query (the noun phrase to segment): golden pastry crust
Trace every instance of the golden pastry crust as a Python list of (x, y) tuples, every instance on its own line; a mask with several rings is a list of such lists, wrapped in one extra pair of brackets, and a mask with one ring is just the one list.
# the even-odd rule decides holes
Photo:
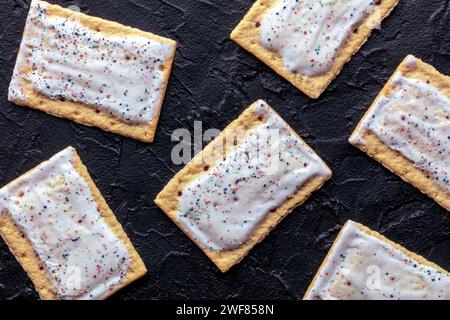
[[(162, 85), (160, 92), (160, 103), (155, 109), (154, 115), (150, 123), (144, 124), (130, 124), (119, 118), (111, 115), (106, 111), (99, 110), (86, 104), (67, 100), (63, 101), (57, 100), (53, 100), (38, 92), (30, 86), (23, 84), (24, 90), (28, 98), (24, 101), (11, 97), (8, 99), (18, 105), (24, 106), (43, 111), (52, 115), (69, 119), (88, 126), (94, 126), (106, 131), (118, 134), (145, 142), (152, 142), (154, 138), (163, 102), (168, 81), (170, 75), (176, 48), (176, 41), (162, 37), (114, 22), (95, 17), (90, 16), (41, 1), (47, 6), (49, 15), (68, 18), (70, 17), (75, 18), (84, 26), (94, 31), (98, 31), (106, 36), (110, 35), (119, 36), (141, 36), (156, 41), (166, 43), (171, 45), (172, 49), (164, 66)], [(22, 70), (27, 70), (31, 66), (23, 65), (18, 67)], [(25, 35), (29, 27), (27, 23), (24, 32)]]
[[(306, 292), (302, 298), (305, 299), (309, 296), (316, 282), (323, 270), (327, 264), (327, 262), (331, 256), (333, 251), (339, 240), (341, 236), (346, 225), (352, 223), (362, 231), (367, 234), (376, 238), (377, 238), (391, 246), (400, 251), (411, 259), (416, 261), (423, 265), (437, 270), (444, 274), (450, 276), (450, 273), (441, 267), (432, 262), (429, 261), (423, 257), (408, 250), (402, 246), (390, 240), (381, 234), (377, 232), (370, 229), (362, 224), (358, 223), (348, 220), (339, 233), (332, 245), (325, 258), (314, 277)], [(313, 300), (322, 300), (318, 297), (314, 297)]]
[[(204, 159), (207, 158), (209, 167), (213, 167), (222, 160), (223, 152), (215, 152), (222, 149), (224, 145), (231, 148), (230, 153), (233, 147), (226, 143), (226, 137), (230, 137), (231, 133), (236, 131), (245, 136), (249, 133), (251, 129), (261, 124), (266, 119), (262, 119), (254, 112), (254, 108), (258, 103), (258, 101), (248, 108), (234, 121), (224, 129), (220, 135), (204, 148), (204, 150), (198, 154), (180, 171), (173, 178), (158, 195), (155, 202), (186, 235), (191, 238), (216, 265), (222, 272), (226, 272), (233, 266), (238, 263), (247, 255), (251, 248), (264, 239), (267, 234), (286, 216), (295, 208), (303, 203), (312, 193), (320, 188), (331, 176), (330, 168), (328, 177), (314, 177), (308, 181), (294, 194), (280, 206), (273, 211), (269, 213), (253, 232), (249, 240), (237, 248), (232, 250), (217, 252), (203, 247), (199, 242), (195, 240), (177, 219), (179, 203), (179, 191), (183, 190), (185, 186), (205, 173), (204, 169), (205, 163)], [(290, 128), (290, 129), (307, 147), (307, 144)]]
[[(52, 290), (53, 286), (49, 276), (43, 265), (43, 263), (37, 255), (30, 241), (19, 229), (8, 212), (3, 212), (0, 215), (0, 234), (10, 249), (13, 254), (31, 279), (41, 299), (46, 300), (58, 300)], [(75, 150), (73, 150), (74, 166), (77, 171), (87, 183), (104, 221), (116, 236), (120, 240), (124, 243), (128, 251), (130, 259), (130, 265), (127, 276), (115, 290), (109, 291), (106, 295), (102, 297), (104, 299), (147, 273), (145, 265), (126, 234), (121, 225), (117, 220), (114, 214), (110, 209), (79, 157)], [(24, 177), (36, 168), (24, 174), (11, 183)]]
[(368, 39), (373, 29), (380, 24), (383, 19), (388, 16), (397, 4), (399, 0), (382, 0), (378, 10), (364, 19), (362, 23), (358, 28), (358, 32), (352, 33), (337, 57), (331, 69), (324, 74), (317, 76), (309, 77), (287, 71), (280, 55), (267, 49), (261, 45), (259, 40), (260, 34), (258, 25), (265, 15), (279, 0), (257, 0), (243, 19), (233, 31), (231, 34), (231, 39), (248, 51), (253, 54), (277, 73), (311, 98), (318, 98), (328, 86), (333, 79), (337, 76), (343, 67)]
[(382, 142), (376, 135), (369, 131), (360, 133), (366, 142), (366, 145), (351, 141), (357, 136), (364, 121), (381, 97), (389, 95), (393, 89), (392, 81), (394, 76), (397, 72), (401, 72), (404, 77), (418, 79), (427, 82), (431, 84), (444, 94), (450, 98), (450, 77), (444, 75), (440, 73), (433, 67), (425, 63), (418, 58), (414, 58), (416, 62), (414, 66), (409, 65), (407, 62), (410, 56), (407, 56), (399, 66), (363, 117), (352, 134), (349, 140), (350, 142), (379, 162), (385, 167), (400, 177), (406, 182), (408, 182), (433, 199), (444, 208), (450, 211), (450, 198), (448, 193), (439, 186), (431, 175), (419, 169), (408, 159), (398, 152), (391, 149)]

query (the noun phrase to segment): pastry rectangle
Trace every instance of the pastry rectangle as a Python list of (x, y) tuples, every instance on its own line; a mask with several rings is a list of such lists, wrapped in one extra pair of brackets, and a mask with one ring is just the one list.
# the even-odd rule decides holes
[(0, 189), (0, 234), (7, 244), (34, 284), (41, 299), (49, 300), (90, 299), (104, 299), (146, 273), (146, 267), (99, 191), (73, 148), (68, 147), (22, 176)]
[(56, 116), (63, 117), (86, 125), (99, 127), (104, 130), (147, 142), (153, 141), (175, 52), (176, 42), (172, 40), (113, 22), (90, 16), (38, 0), (32, 0), (9, 91), (8, 99), (16, 104), (40, 110)]
[(223, 273), (235, 265), (289, 213), (308, 198), (312, 192), (320, 188), (331, 175), (331, 171), (319, 157), (284, 121), (274, 110), (263, 101), (259, 100), (250, 106), (215, 139), (169, 182), (156, 198), (156, 203), (205, 253)]
[(349, 139), (350, 142), (368, 154), (404, 180), (408, 182), (433, 199), (446, 209), (450, 210), (450, 86), (450, 77), (441, 74), (431, 66), (410, 55), (405, 58), (362, 119)]
[(411, 252), (386, 238), (382, 235), (360, 224), (349, 220), (343, 227), (305, 294), (304, 299), (313, 300), (326, 300), (330, 299), (345, 300), (432, 300), (439, 299), (450, 300), (450, 274), (442, 268), (420, 256)]
[(399, 0), (351, 0), (347, 1), (327, 0), (257, 0), (243, 19), (233, 31), (230, 38), (258, 58), (308, 96), (312, 98), (318, 98), (343, 67), (367, 40), (371, 33), (393, 9)]

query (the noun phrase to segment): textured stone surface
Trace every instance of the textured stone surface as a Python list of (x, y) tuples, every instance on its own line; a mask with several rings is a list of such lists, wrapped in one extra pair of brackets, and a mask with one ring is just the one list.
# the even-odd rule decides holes
[[(86, 13), (130, 25), (176, 39), (179, 44), (174, 67), (154, 144), (146, 144), (60, 119), (7, 102), (7, 91), (28, 8), (28, 0), (0, 0), (0, 185), (5, 184), (68, 145), (76, 147), (92, 176), (147, 265), (150, 274), (115, 295), (112, 299), (170, 299), (211, 298), (292, 299), (303, 294), (340, 228), (349, 218), (365, 224), (399, 243), (450, 270), (450, 215), (430, 199), (391, 173), (347, 142), (348, 137), (363, 114), (406, 53), (412, 53), (438, 68), (443, 73), (450, 74), (450, 5), (449, 1), (400, 0), (400, 4), (344, 69), (318, 101), (310, 100), (252, 56), (229, 40), (229, 34), (251, 5), (252, 0), (153, 0), (51, 1), (66, 6), (76, 4)], [(170, 150), (177, 142), (171, 142), (171, 134), (175, 128), (187, 128), (192, 131), (195, 120), (203, 120), (203, 129), (224, 127), (252, 102), (259, 98), (266, 99), (328, 163), (334, 172), (332, 180), (289, 216), (260, 244), (254, 248), (245, 260), (225, 274), (221, 274), (191, 241), (153, 204), (153, 200), (164, 185), (180, 168), (171, 163)], [(4, 243), (0, 241), (0, 299), (37, 299), (31, 283)]]

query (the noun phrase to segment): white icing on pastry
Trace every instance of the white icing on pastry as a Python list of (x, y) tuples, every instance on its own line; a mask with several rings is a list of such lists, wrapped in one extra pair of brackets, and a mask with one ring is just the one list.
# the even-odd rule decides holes
[(309, 299), (368, 300), (414, 300), (437, 299), (450, 300), (450, 278), (448, 274), (417, 261), (386, 242), (365, 232), (350, 220), (344, 227), (327, 260), (317, 276), (309, 293), (305, 298)]
[(412, 55), (408, 55), (405, 61), (406, 66), (407, 66), (411, 68), (413, 68), (417, 67), (417, 62), (416, 58)]
[(239, 141), (234, 151), (226, 153), (226, 159), (218, 163), (203, 175), (189, 183), (183, 190), (179, 200), (179, 210), (178, 221), (191, 236), (202, 244), (205, 249), (224, 251), (234, 249), (247, 241), (257, 226), (270, 212), (278, 207), (297, 191), (310, 179), (317, 176), (326, 177), (330, 176), (330, 171), (319, 157), (299, 139), (280, 117), (272, 111), (264, 101), (259, 101), (253, 112), (258, 116), (267, 120), (255, 127), (244, 138), (240, 133), (234, 132), (227, 137), (227, 141), (233, 141), (235, 133)]
[(124, 243), (119, 240), (103, 219), (88, 185), (73, 165), (73, 148), (69, 147), (54, 156), (17, 180), (0, 189), (0, 209), (3, 214), (9, 214), (17, 226), (30, 242), (42, 262), (42, 266), (48, 273), (56, 297), (60, 299), (99, 299), (107, 296), (110, 291), (117, 289), (127, 275), (130, 263), (128, 251)]
[(10, 101), (27, 101), (27, 93), (23, 86), (29, 87), (51, 99), (63, 99), (83, 103), (99, 110), (103, 110), (129, 123), (141, 124), (150, 122), (154, 115), (155, 109), (160, 105), (162, 97), (163, 75), (162, 68), (173, 49), (172, 45), (139, 36), (121, 36), (109, 35), (87, 28), (75, 19), (47, 14), (48, 5), (36, 0), (32, 0), (25, 31), (9, 91)]
[(329, 72), (337, 56), (351, 33), (361, 24), (364, 17), (377, 7), (372, 0), (347, 0), (343, 1), (333, 0), (280, 0), (274, 7), (269, 10), (260, 25), (260, 43), (266, 48), (277, 53), (282, 57), (286, 70), (306, 76), (317, 76)]
[[(401, 72), (397, 72), (394, 76), (392, 83), (393, 89), (389, 95), (381, 97), (365, 117), (357, 133), (352, 136), (350, 143), (365, 145), (364, 132), (370, 132), (376, 135), (382, 142), (408, 159), (418, 168), (430, 174), (444, 191), (450, 193), (450, 109), (450, 99), (435, 87), (421, 80), (404, 77)], [(412, 65), (414, 61), (409, 58), (408, 65)]]

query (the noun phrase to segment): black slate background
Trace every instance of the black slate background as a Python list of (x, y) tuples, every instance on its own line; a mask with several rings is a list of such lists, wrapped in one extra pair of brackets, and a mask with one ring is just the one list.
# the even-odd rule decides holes
[[(349, 144), (347, 140), (355, 126), (395, 68), (407, 53), (412, 53), (430, 63), (446, 74), (450, 74), (450, 0), (401, 0), (398, 6), (318, 100), (311, 100), (229, 39), (230, 32), (252, 5), (252, 0), (153, 0), (51, 1), (64, 6), (78, 5), (82, 12), (118, 22), (178, 40), (178, 49), (155, 141), (147, 144), (77, 124), (7, 102), (7, 92), (30, 0), (0, 0), (0, 185), (4, 185), (68, 145), (75, 146), (95, 181), (125, 229), (149, 269), (148, 275), (119, 292), (111, 299), (293, 299), (303, 294), (340, 228), (347, 219), (353, 219), (381, 232), (393, 240), (450, 270), (450, 215), (433, 201)], [(238, 265), (222, 275), (202, 252), (152, 203), (155, 196), (181, 167), (171, 163), (170, 151), (177, 142), (171, 142), (171, 133), (177, 128), (188, 128), (192, 133), (194, 120), (203, 120), (203, 129), (214, 128), (222, 129), (251, 103), (260, 98), (266, 99), (319, 154), (332, 168), (334, 176), (325, 186), (288, 217)], [(0, 299), (37, 299), (31, 282), (9, 251), (4, 242), (0, 242)]]

